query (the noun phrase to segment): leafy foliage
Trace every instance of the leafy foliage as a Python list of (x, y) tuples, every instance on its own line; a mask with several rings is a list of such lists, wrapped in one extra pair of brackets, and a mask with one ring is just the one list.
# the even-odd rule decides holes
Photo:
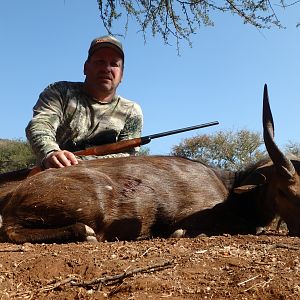
[(285, 152), (294, 154), (295, 155), (298, 157), (300, 157), (300, 143), (289, 141), (289, 142), (285, 147)]
[(282, 27), (277, 17), (275, 9), (285, 8), (294, 5), (300, 1), (295, 0), (291, 3), (284, 0), (271, 1), (267, 0), (222, 0), (218, 1), (208, 0), (191, 0), (187, 1), (177, 0), (143, 0), (139, 1), (127, 0), (118, 0), (120, 1), (111, 0), (107, 1), (97, 0), (100, 13), (100, 17), (108, 33), (113, 34), (112, 29), (114, 22), (121, 20), (121, 18), (125, 20), (125, 30), (128, 29), (130, 19), (133, 19), (138, 24), (139, 30), (143, 33), (145, 41), (149, 30), (153, 36), (158, 35), (162, 37), (165, 43), (168, 43), (171, 37), (175, 38), (178, 47), (180, 39), (190, 42), (190, 36), (195, 33), (202, 26), (214, 26), (213, 17), (216, 12), (225, 13), (229, 13), (239, 16), (244, 23), (250, 24), (258, 28)]
[(20, 140), (8, 140), (0, 139), (0, 171), (1, 173), (10, 171), (24, 168), (33, 165), (35, 161), (35, 158), (28, 143), (24, 141)]
[(141, 146), (139, 152), (136, 154), (139, 156), (146, 156), (150, 155), (150, 149), (149, 147)]
[(230, 170), (239, 170), (249, 164), (254, 163), (266, 156), (265, 151), (260, 150), (260, 147), (263, 143), (262, 136), (258, 133), (247, 130), (241, 130), (236, 132), (230, 131), (220, 131), (211, 135), (199, 135), (195, 137), (186, 139), (178, 145), (173, 147), (171, 153), (172, 155), (181, 156), (193, 159), (200, 159), (208, 163), (213, 166), (224, 168)]

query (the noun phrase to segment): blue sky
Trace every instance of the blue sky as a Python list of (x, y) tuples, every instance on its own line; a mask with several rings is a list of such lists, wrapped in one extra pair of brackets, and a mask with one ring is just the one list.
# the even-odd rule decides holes
[[(230, 15), (218, 14), (214, 16), (215, 27), (202, 27), (192, 38), (193, 48), (182, 42), (179, 57), (175, 45), (171, 46), (165, 45), (160, 37), (153, 38), (149, 36), (146, 45), (134, 22), (130, 23), (129, 30), (125, 38), (120, 38), (124, 45), (126, 58), (124, 79), (119, 88), (119, 94), (126, 98), (135, 100), (141, 105), (144, 113), (144, 126), (143, 135), (151, 134), (212, 121), (219, 121), (220, 125), (191, 132), (154, 140), (148, 145), (152, 154), (168, 154), (172, 146), (187, 138), (203, 133), (212, 133), (216, 131), (246, 129), (261, 132), (262, 128), (261, 119), (263, 84), (268, 83), (271, 106), (275, 123), (275, 138), (280, 147), (291, 141), (300, 143), (299, 117), (300, 107), (300, 86), (299, 82), (300, 58), (300, 28), (296, 28), (296, 24), (300, 19), (300, 6), (299, 4), (277, 14), (288, 29), (275, 29), (259, 31), (249, 25), (244, 25), (240, 19)], [(37, 100), (39, 94), (49, 83), (62, 80), (75, 81), (83, 81), (83, 64), (86, 58), (87, 50), (92, 39), (106, 33), (100, 20), (96, 0), (25, 0), (1, 0), (0, 5), (0, 33), (1, 37), (0, 76), (1, 87), (0, 92), (1, 109), (0, 114), (0, 138), (25, 138), (24, 130), (32, 114), (32, 108)], [(115, 27), (114, 32), (124, 32), (123, 28)]]

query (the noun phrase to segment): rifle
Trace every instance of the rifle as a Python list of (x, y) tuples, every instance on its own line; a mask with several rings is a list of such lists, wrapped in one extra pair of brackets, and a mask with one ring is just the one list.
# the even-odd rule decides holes
[[(92, 155), (101, 156), (109, 154), (114, 154), (124, 152), (135, 147), (141, 146), (150, 143), (152, 139), (158, 138), (166, 136), (184, 132), (198, 129), (211, 126), (217, 125), (220, 123), (217, 121), (213, 121), (215, 122), (206, 123), (189, 127), (168, 131), (150, 135), (132, 139), (119, 141), (118, 142), (92, 147), (87, 148), (79, 151), (73, 152), (76, 156), (85, 156)], [(21, 180), (40, 172), (44, 170), (44, 169), (38, 166), (32, 167), (0, 174), (0, 182), (12, 181), (16, 181)]]

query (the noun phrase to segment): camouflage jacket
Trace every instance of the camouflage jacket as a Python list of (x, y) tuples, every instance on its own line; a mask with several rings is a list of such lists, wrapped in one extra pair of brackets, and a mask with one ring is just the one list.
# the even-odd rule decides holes
[[(73, 151), (80, 150), (92, 146), (140, 137), (143, 124), (143, 116), (140, 106), (136, 103), (116, 95), (110, 103), (101, 103), (96, 101), (85, 93), (83, 89), (83, 83), (79, 82), (68, 82), (62, 81), (50, 85), (41, 93), (37, 102), (33, 109), (33, 117), (26, 128), (26, 136), (37, 158), (39, 164), (50, 151), (63, 149)], [(126, 156), (137, 153), (138, 147), (129, 152), (102, 156), (105, 157)], [(82, 159), (90, 159), (96, 157), (82, 157)]]

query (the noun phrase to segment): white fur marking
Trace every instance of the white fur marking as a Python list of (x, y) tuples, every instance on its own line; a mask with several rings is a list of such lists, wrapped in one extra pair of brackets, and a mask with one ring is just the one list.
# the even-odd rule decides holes
[(96, 237), (91, 236), (87, 236), (86, 239), (87, 242), (96, 243), (98, 242)]
[(175, 231), (171, 234), (172, 239), (173, 238), (180, 238), (185, 236), (186, 232), (186, 230), (180, 229), (179, 229)]

